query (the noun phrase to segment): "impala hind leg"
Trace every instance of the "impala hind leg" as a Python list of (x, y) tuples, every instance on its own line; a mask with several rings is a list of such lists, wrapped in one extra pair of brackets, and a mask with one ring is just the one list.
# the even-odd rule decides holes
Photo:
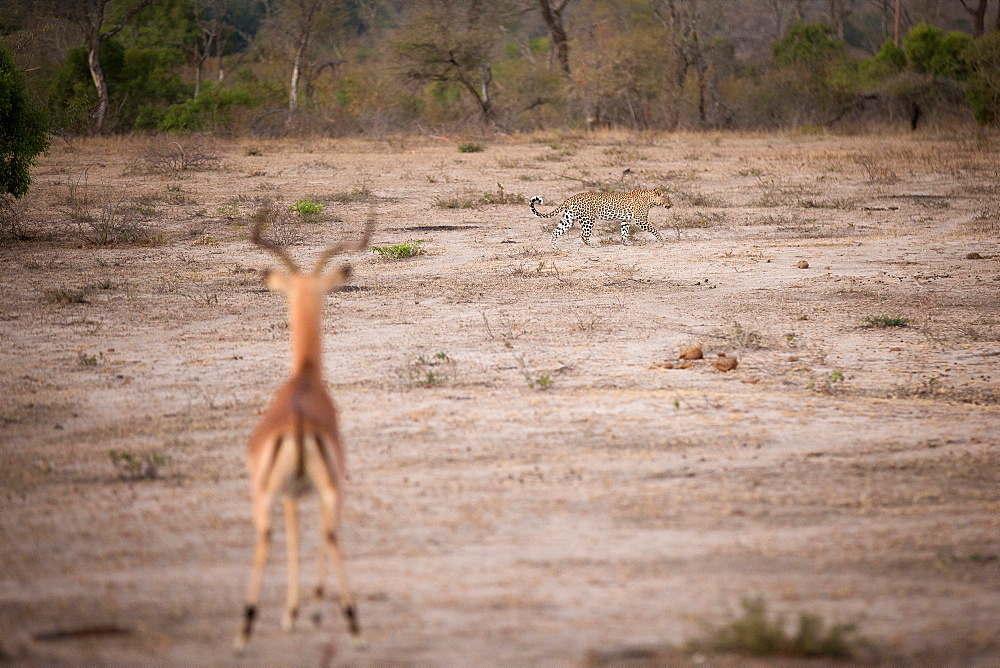
[(285, 612), (282, 621), (282, 628), (286, 631), (291, 631), (294, 627), (298, 613), (299, 591), (299, 538), (297, 509), (295, 500), (289, 497), (284, 497), (283, 502), (287, 541), (288, 577), (288, 586)]
[(339, 544), (338, 530), (340, 511), (340, 497), (338, 493), (332, 490), (321, 495), (321, 508), (323, 528), (323, 538), (338, 581), (341, 609), (351, 634), (355, 639), (360, 640), (360, 627), (354, 602), (347, 579)]
[(252, 632), (253, 624), (257, 614), (260, 588), (271, 539), (271, 513), (274, 497), (270, 495), (264, 495), (255, 500), (253, 515), (256, 539), (252, 573), (245, 606), (242, 626), (234, 642), (234, 650), (238, 652), (244, 648)]
[(311, 617), (314, 624), (317, 628), (321, 624), (322, 618), (322, 609), (325, 593), (325, 585), (327, 561), (327, 547), (324, 539), (319, 542), (319, 549), (317, 565), (317, 576), (316, 583), (312, 591), (312, 610)]

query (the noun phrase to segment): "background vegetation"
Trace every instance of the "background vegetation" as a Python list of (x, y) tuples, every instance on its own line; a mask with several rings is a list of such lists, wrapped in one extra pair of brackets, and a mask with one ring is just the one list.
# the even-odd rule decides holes
[(894, 41), (896, 0), (494, 0), (154, 0), (24, 0), (0, 11), (0, 37), (14, 55), (34, 104), (49, 106), (53, 128), (62, 133), (193, 132), (268, 135), (296, 133), (384, 135), (397, 132), (514, 131), (554, 128), (624, 127), (634, 129), (756, 129), (804, 126), (917, 125), (948, 122), (997, 123), (1000, 118), (1000, 0), (899, 0), (899, 42)]

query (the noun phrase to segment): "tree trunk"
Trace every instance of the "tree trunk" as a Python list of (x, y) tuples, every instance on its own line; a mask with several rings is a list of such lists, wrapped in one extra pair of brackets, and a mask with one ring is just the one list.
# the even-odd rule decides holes
[(771, 6), (775, 23), (775, 39), (780, 39), (783, 34), (783, 6), (781, 1), (768, 2)]
[(665, 21), (665, 26), (670, 33), (674, 56), (674, 79), (675, 83), (674, 108), (671, 113), (670, 118), (671, 131), (679, 127), (681, 110), (688, 71), (690, 64), (685, 46), (685, 36), (674, 0), (668, 0), (667, 4), (669, 19)]
[[(981, 37), (985, 31), (985, 19), (988, 0), (978, 0), (977, 6), (970, 6), (966, 0), (959, 0), (960, 4), (971, 17), (973, 25), (973, 37)], [(998, 20), (1000, 20), (1000, 14), (998, 14)]]
[(568, 3), (568, 0), (562, 0), (554, 7), (546, 0), (539, 0), (542, 16), (549, 30), (552, 37), (560, 67), (564, 75), (568, 78), (570, 74), (568, 38), (562, 23), (562, 13)]
[(488, 123), (493, 121), (495, 117), (495, 113), (492, 104), (489, 88), (493, 80), (492, 70), (488, 67), (484, 67), (481, 77), (481, 94), (477, 96), (479, 100), (483, 117), (484, 123)]
[(805, 19), (804, 11), (803, 6), (803, 0), (795, 0), (796, 18), (798, 23), (804, 23)]
[(297, 110), (298, 85), (300, 74), (300, 59), (297, 57), (292, 70), (290, 85), (289, 108), (290, 116), (295, 114)]
[(693, 30), (692, 40), (693, 44), (695, 69), (697, 74), (699, 123), (703, 129), (707, 124), (706, 101), (706, 82), (707, 64), (704, 52), (702, 48), (697, 28), (696, 26)]
[(901, 5), (900, 7), (901, 0), (895, 0), (894, 32), (894, 43), (897, 48), (899, 48), (901, 44)]
[(297, 105), (298, 88), (302, 65), (309, 38), (308, 32), (305, 32), (301, 37), (297, 48), (292, 71), (290, 87), (289, 108), (289, 123), (291, 123), (292, 116), (296, 113), (298, 104)]
[(108, 108), (108, 89), (105, 77), (99, 61), (101, 42), (99, 38), (92, 40), (88, 47), (88, 63), (91, 75), (97, 90), (98, 98), (98, 103), (93, 115), (91, 126), (91, 132), (98, 135), (103, 133), (104, 125)]
[(830, 25), (833, 29), (838, 39), (844, 40), (844, 15), (843, 0), (828, 0), (830, 19)]
[(880, 20), (881, 38), (878, 46), (888, 38), (889, 32), (889, 26), (891, 22), (890, 0), (880, 0)]

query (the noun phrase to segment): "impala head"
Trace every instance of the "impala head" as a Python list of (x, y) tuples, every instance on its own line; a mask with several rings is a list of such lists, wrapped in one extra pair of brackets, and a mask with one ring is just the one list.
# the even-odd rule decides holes
[(298, 301), (306, 297), (312, 297), (317, 300), (327, 293), (345, 283), (351, 272), (350, 264), (345, 263), (328, 271), (324, 271), (329, 260), (340, 253), (366, 249), (370, 241), (374, 221), (369, 218), (362, 236), (357, 242), (335, 244), (322, 252), (311, 272), (301, 271), (282, 246), (264, 239), (260, 235), (263, 221), (257, 221), (251, 232), (251, 241), (275, 255), (285, 267), (285, 271), (273, 269), (269, 269), (264, 272), (265, 283), (270, 290), (284, 294), (294, 301)]

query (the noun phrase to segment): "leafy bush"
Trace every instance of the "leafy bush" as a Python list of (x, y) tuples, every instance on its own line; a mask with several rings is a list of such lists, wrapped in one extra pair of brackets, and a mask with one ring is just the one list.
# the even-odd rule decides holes
[(939, 28), (925, 24), (920, 24), (912, 29), (904, 39), (903, 46), (909, 65), (915, 72), (960, 79), (967, 75), (968, 67), (965, 61), (965, 54), (972, 42), (970, 36), (957, 32), (945, 33)]
[(44, 110), (33, 104), (27, 96), (22, 76), (8, 50), (0, 42), (0, 198), (9, 195), (18, 198), (27, 193), (30, 183), (30, 168), (38, 155), (48, 148), (47, 119)]
[(931, 62), (932, 72), (938, 76), (949, 77), (958, 80), (963, 80), (967, 78), (969, 70), (966, 54), (973, 41), (971, 37), (961, 32), (952, 31), (945, 35), (939, 45), (938, 49)]
[(906, 66), (906, 54), (901, 48), (896, 46), (892, 38), (887, 38), (880, 50), (874, 57), (860, 61), (857, 65), (858, 85), (862, 87), (875, 87), (887, 78), (904, 70)]
[[(181, 81), (175, 71), (183, 63), (183, 54), (174, 49), (133, 48), (127, 49), (115, 39), (108, 39), (102, 43), (99, 60), (107, 82), (109, 95), (109, 114), (107, 126), (111, 129), (128, 132), (133, 129), (155, 129), (167, 105), (190, 94), (191, 87)], [(49, 105), (53, 114), (54, 126), (65, 131), (81, 133), (87, 129), (91, 112), (97, 102), (97, 94), (89, 70), (87, 49), (81, 46), (71, 49), (49, 87)]]
[(967, 97), (977, 121), (984, 125), (1000, 125), (1000, 31), (993, 31), (981, 37), (970, 44), (965, 53), (969, 65), (970, 73), (967, 86)]
[(482, 152), (484, 149), (482, 145), (477, 143), (471, 142), (466, 142), (458, 145), (458, 151), (463, 153), (467, 153)]
[[(784, 37), (773, 45), (772, 50), (775, 64), (781, 67), (775, 74), (780, 85), (775, 88), (773, 93), (781, 96), (774, 101), (783, 108), (794, 102), (791, 116), (798, 116), (799, 122), (809, 119), (820, 122), (826, 122), (834, 110), (842, 106), (845, 96), (851, 90), (852, 68), (845, 55), (845, 43), (834, 38), (832, 29), (824, 23), (800, 24), (792, 26)], [(804, 102), (811, 113), (803, 118), (801, 111)]]
[(941, 29), (922, 22), (910, 30), (903, 40), (903, 46), (907, 59), (908, 65), (915, 71), (919, 73), (929, 73), (933, 70), (931, 64), (937, 53), (943, 34)]
[(246, 86), (240, 86), (230, 89), (224, 89), (207, 82), (199, 94), (178, 104), (170, 105), (157, 125), (157, 129), (167, 132), (193, 132), (210, 130), (219, 127), (227, 127), (232, 121), (232, 113), (235, 108), (252, 108), (258, 105)]
[(906, 65), (906, 54), (904, 50), (896, 45), (892, 38), (887, 38), (874, 58), (877, 61), (884, 64), (895, 71), (901, 71)]
[(832, 28), (824, 23), (807, 24), (799, 23), (790, 27), (786, 35), (772, 46), (773, 59), (778, 65), (815, 67), (824, 65), (840, 57), (844, 52), (845, 44), (834, 38)]

